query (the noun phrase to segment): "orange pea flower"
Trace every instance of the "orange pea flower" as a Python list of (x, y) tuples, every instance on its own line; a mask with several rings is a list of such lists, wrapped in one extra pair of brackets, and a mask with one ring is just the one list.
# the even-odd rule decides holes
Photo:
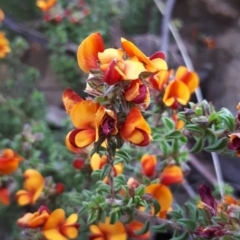
[(138, 59), (133, 56), (131, 59), (124, 59), (124, 52), (120, 49), (109, 48), (107, 49), (104, 48), (104, 43), (102, 37), (99, 33), (93, 33), (83, 40), (78, 49), (78, 53), (77, 55), (79, 67), (85, 72), (88, 73), (94, 69), (98, 69), (104, 72), (103, 81), (110, 85), (116, 84), (118, 82), (122, 80), (133, 80), (137, 79), (139, 74), (145, 70), (145, 69), (142, 63), (138, 61)]
[(127, 240), (127, 234), (123, 224), (119, 221), (113, 224), (110, 224), (110, 218), (108, 217), (106, 217), (105, 222), (100, 222), (96, 225), (91, 225), (90, 228), (91, 234), (89, 238), (89, 239), (94, 240)]
[(90, 100), (86, 100), (76, 103), (71, 110), (70, 115), (72, 122), (76, 129), (72, 130), (66, 137), (67, 146), (71, 145), (71, 148), (83, 148), (89, 145), (95, 141), (98, 141), (100, 132), (99, 133), (101, 127), (101, 132), (105, 137), (117, 134), (118, 130), (116, 126), (116, 116), (114, 112), (103, 107), (102, 107), (97, 103)]
[(238, 111), (239, 110), (240, 112), (240, 101), (236, 107)]
[(75, 239), (78, 235), (78, 228), (81, 226), (77, 223), (78, 217), (78, 215), (74, 213), (70, 215), (66, 220), (65, 217), (65, 213), (63, 209), (57, 209), (52, 212), (44, 225), (43, 229), (43, 233), (46, 238), (46, 239), (51, 240), (55, 239), (58, 240), (62, 240)]
[(120, 130), (120, 134), (122, 138), (123, 139), (132, 143), (139, 146), (147, 146), (149, 143), (151, 139), (151, 130), (149, 126), (143, 117), (140, 111), (137, 107), (133, 107), (130, 111), (127, 116), (126, 120), (122, 126)]
[(183, 181), (183, 174), (182, 170), (179, 166), (173, 165), (169, 165), (165, 167), (160, 175), (160, 180), (162, 184), (169, 185), (173, 184), (180, 183)]
[(166, 106), (171, 107), (174, 109), (177, 109), (179, 105), (179, 104), (184, 105), (186, 105), (188, 102), (190, 98), (190, 92), (187, 86), (183, 82), (175, 80), (174, 80), (170, 82), (166, 89), (164, 94), (163, 101)]
[(178, 104), (186, 105), (188, 102), (190, 98), (190, 94), (193, 93), (198, 86), (199, 84), (199, 79), (198, 75), (194, 72), (190, 72), (186, 67), (180, 66), (182, 67), (179, 67), (176, 73), (175, 79), (171, 82), (169, 84), (166, 89), (163, 99), (164, 104), (169, 107), (171, 107), (174, 109), (178, 108)]
[(6, 35), (2, 32), (0, 32), (0, 58), (5, 58), (7, 54), (11, 52), (11, 49), (9, 45), (9, 42), (5, 36)]
[(162, 70), (153, 75), (149, 77), (149, 82), (151, 83), (153, 88), (159, 91), (162, 91), (165, 85), (166, 84), (167, 84), (169, 78), (170, 72), (167, 70)]
[(236, 150), (236, 154), (239, 158), (240, 156), (240, 133), (234, 132), (236, 133), (233, 133), (229, 135), (228, 134), (229, 139), (228, 148), (234, 150)]
[(128, 224), (126, 226), (127, 232), (129, 237), (133, 238), (142, 239), (150, 239), (150, 231), (149, 231), (144, 234), (141, 235), (137, 235), (133, 232), (135, 231), (139, 231), (138, 230), (142, 229), (144, 224), (141, 222), (134, 220), (132, 221)]
[(176, 74), (175, 79), (184, 83), (188, 88), (191, 94), (192, 93), (193, 93), (199, 85), (199, 78), (196, 72), (192, 72), (187, 69), (186, 67), (182, 66), (180, 66), (177, 70)]
[(43, 11), (45, 12), (46, 11), (50, 10), (57, 2), (57, 0), (37, 0), (37, 4), (36, 2), (37, 7), (38, 7)]
[(25, 177), (24, 186), (24, 190), (19, 190), (16, 194), (16, 199), (18, 203), (20, 206), (24, 206), (30, 204), (34, 204), (37, 200), (39, 197), (43, 189), (44, 185), (44, 179), (42, 175), (37, 171), (33, 169), (27, 169), (24, 173), (24, 179)]
[(147, 176), (150, 177), (151, 177), (155, 174), (157, 162), (157, 160), (156, 156), (147, 154), (143, 155), (141, 159), (142, 173)]
[(131, 81), (130, 85), (125, 89), (125, 91), (124, 95), (127, 101), (132, 102), (136, 104), (143, 104), (145, 109), (149, 106), (150, 102), (150, 96), (148, 87), (139, 80), (138, 79), (136, 80)]
[(23, 228), (35, 228), (42, 227), (46, 222), (49, 217), (50, 212), (49, 211), (47, 207), (43, 206), (41, 206), (37, 212), (33, 213), (26, 213), (23, 217), (18, 219), (17, 221), (17, 225)]
[(4, 205), (9, 205), (10, 203), (10, 194), (7, 188), (2, 186), (1, 188), (0, 186), (0, 203), (2, 203)]
[(0, 22), (2, 22), (3, 21), (5, 16), (3, 11), (0, 7)]
[[(90, 163), (91, 167), (93, 171), (100, 169), (102, 169), (105, 164), (107, 164), (107, 156), (105, 155), (104, 154), (101, 158), (99, 154), (95, 153), (94, 153), (91, 158)], [(114, 176), (116, 176), (122, 173), (123, 171), (123, 165), (122, 163), (119, 163), (115, 164), (113, 169), (114, 173)], [(106, 177), (103, 181), (107, 183), (108, 182), (108, 178)]]
[(11, 149), (4, 149), (0, 154), (0, 174), (10, 174), (17, 170), (18, 167), (20, 162), (23, 161), (23, 157), (20, 156)]
[(121, 43), (124, 50), (127, 54), (127, 55), (131, 57), (135, 57), (141, 62), (144, 64), (146, 70), (150, 72), (155, 72), (163, 70), (167, 70), (167, 65), (164, 59), (165, 57), (163, 53), (162, 52), (158, 52), (154, 54), (150, 57), (149, 58), (139, 49), (131, 42), (123, 38), (121, 38)]
[(155, 183), (156, 184), (152, 184), (146, 187), (145, 192), (146, 193), (151, 194), (159, 203), (161, 207), (161, 209), (157, 215), (158, 216), (162, 218), (166, 218), (166, 217), (167, 212), (171, 209), (171, 206), (173, 201), (173, 197), (171, 192), (168, 187), (163, 184)]

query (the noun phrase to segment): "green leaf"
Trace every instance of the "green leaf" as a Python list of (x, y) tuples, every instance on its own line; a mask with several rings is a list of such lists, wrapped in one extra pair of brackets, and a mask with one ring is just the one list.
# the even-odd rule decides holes
[(121, 175), (116, 176), (114, 179), (115, 182), (119, 182), (120, 184), (125, 185), (127, 184), (125, 177), (123, 174), (119, 174)]
[(91, 173), (91, 177), (95, 179), (101, 179), (102, 170), (101, 169), (97, 169), (99, 170), (96, 170)]
[(114, 211), (113, 211), (111, 212), (110, 213), (110, 224), (114, 224), (115, 223), (119, 220), (119, 216), (118, 212)]
[(200, 138), (197, 138), (195, 143), (193, 147), (188, 151), (191, 153), (196, 153), (202, 150), (204, 146), (205, 139), (202, 137), (198, 137)]
[(167, 214), (175, 218), (176, 219), (181, 219), (182, 218), (182, 214), (180, 212), (174, 211), (172, 211)]
[(128, 152), (124, 151), (120, 150), (121, 151), (117, 151), (116, 156), (116, 158), (120, 158), (123, 159), (127, 164), (129, 162), (131, 158), (130, 157), (127, 153)]
[(160, 141), (159, 144), (160, 151), (162, 152), (164, 156), (168, 156), (168, 154), (169, 154), (171, 149), (169, 145), (166, 141)]
[(151, 226), (151, 228), (150, 229), (155, 232), (163, 233), (167, 231), (169, 224), (166, 222), (160, 225)]
[(106, 184), (101, 184), (98, 188), (97, 186), (96, 192), (99, 193), (105, 193), (109, 194), (110, 192), (110, 186)]
[(100, 178), (101, 179), (103, 180), (108, 174), (111, 169), (112, 168), (110, 164), (105, 164), (102, 169), (102, 170)]
[(222, 137), (224, 138), (219, 139), (213, 144), (204, 148), (205, 151), (214, 152), (225, 150), (223, 149), (226, 148), (228, 141), (226, 137)]
[(187, 124), (184, 126), (184, 130), (185, 129), (191, 132), (196, 132), (200, 134), (203, 134), (204, 132), (204, 131), (201, 127), (194, 124)]
[(189, 233), (187, 232), (185, 232), (180, 235), (172, 238), (169, 240), (187, 240), (189, 236)]
[(179, 152), (179, 148), (178, 139), (174, 139), (172, 145), (173, 154), (174, 153), (178, 153)]
[(197, 221), (199, 216), (198, 211), (196, 205), (193, 204), (189, 202), (185, 203), (185, 206), (190, 210), (192, 217), (194, 221)]
[(172, 119), (166, 117), (162, 117), (161, 120), (165, 129), (168, 131), (171, 131), (175, 129), (175, 125)]
[(158, 214), (161, 209), (161, 207), (159, 203), (156, 199), (152, 199), (152, 201), (154, 208), (154, 215)]
[(194, 231), (196, 229), (197, 225), (195, 221), (193, 220), (188, 219), (184, 218), (180, 218), (182, 219), (178, 219), (177, 222), (178, 224), (186, 228), (191, 231)]
[(144, 225), (142, 229), (135, 231), (133, 232), (137, 235), (142, 235), (148, 232), (150, 225), (150, 224), (149, 220), (147, 220)]
[(177, 130), (175, 130), (165, 135), (165, 138), (168, 139), (173, 139), (180, 138), (182, 135), (181, 131)]
[(136, 188), (138, 189), (135, 189), (135, 195), (140, 196), (142, 196), (145, 192), (145, 186), (143, 185), (141, 185)]
[(88, 219), (87, 220), (88, 224), (92, 224), (93, 223), (97, 220), (98, 216), (97, 212), (95, 211), (90, 211), (89, 216), (88, 214)]

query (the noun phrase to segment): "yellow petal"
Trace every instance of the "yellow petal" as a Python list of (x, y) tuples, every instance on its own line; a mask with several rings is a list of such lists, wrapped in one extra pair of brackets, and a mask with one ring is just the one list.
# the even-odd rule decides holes
[(67, 238), (60, 233), (58, 229), (43, 229), (43, 233), (47, 240), (68, 240)]
[(61, 228), (61, 231), (64, 235), (65, 236), (70, 239), (73, 239), (77, 237), (78, 235), (78, 229), (76, 227), (72, 226), (65, 226)]
[[(43, 229), (46, 230), (58, 229), (60, 225), (64, 222), (65, 217), (65, 213), (63, 209), (57, 209), (53, 211), (50, 215), (46, 223), (45, 224)], [(54, 239), (59, 239), (57, 238), (51, 238)]]
[(74, 214), (76, 213), (72, 214), (65, 220), (64, 225), (64, 226), (71, 225), (77, 222), (78, 218), (78, 214)]
[(77, 128), (83, 129), (85, 128), (94, 127), (95, 120), (95, 116), (97, 111), (99, 107), (99, 104), (94, 102), (90, 100), (85, 100), (74, 105), (70, 113), (70, 117), (72, 121), (74, 126)]
[(99, 52), (98, 55), (98, 57), (102, 65), (103, 64), (109, 64), (112, 60), (116, 60), (116, 62), (124, 60), (122, 58), (124, 53), (123, 52), (123, 51), (119, 49), (109, 48), (107, 50), (106, 48), (103, 52)]

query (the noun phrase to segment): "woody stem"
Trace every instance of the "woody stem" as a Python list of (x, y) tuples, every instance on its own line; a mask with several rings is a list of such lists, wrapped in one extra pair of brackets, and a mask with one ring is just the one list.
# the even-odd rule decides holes
[(108, 180), (110, 188), (110, 193), (112, 201), (115, 199), (114, 183), (114, 156), (113, 158), (112, 153), (110, 149), (109, 148), (108, 146), (108, 152), (107, 157), (108, 155), (107, 159), (108, 163), (111, 167), (108, 173)]

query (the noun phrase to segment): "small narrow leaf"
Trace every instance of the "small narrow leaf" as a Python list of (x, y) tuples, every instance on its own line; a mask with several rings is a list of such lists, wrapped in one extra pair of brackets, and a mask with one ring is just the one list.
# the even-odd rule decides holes
[(204, 145), (204, 140), (205, 142), (204, 138), (200, 137), (198, 138), (197, 138), (195, 143), (193, 147), (188, 151), (191, 153), (195, 153), (199, 152), (203, 149)]
[(103, 180), (108, 174), (111, 169), (111, 165), (107, 164), (105, 164), (102, 169), (101, 176), (99, 177)]
[(222, 137), (224, 138), (219, 139), (213, 144), (204, 148), (205, 151), (214, 152), (220, 151), (225, 149), (223, 148), (226, 148), (228, 141), (226, 137)]
[(166, 222), (160, 225), (152, 226), (151, 225), (151, 230), (155, 232), (163, 233), (167, 231), (168, 227), (169, 224)]
[(161, 209), (161, 207), (159, 203), (156, 199), (152, 199), (152, 201), (154, 208), (154, 215), (157, 215)]
[(190, 210), (193, 220), (196, 221), (198, 220), (198, 215), (199, 217), (198, 211), (196, 205), (193, 204), (189, 202), (188, 202), (184, 204), (186, 205), (185, 206)]
[(175, 130), (165, 135), (166, 140), (167, 139), (171, 139), (180, 138), (182, 135), (181, 131), (177, 130)]
[(145, 186), (144, 185), (140, 185), (139, 188), (138, 186), (136, 190), (135, 188), (135, 195), (140, 196), (142, 196), (145, 192)]
[(149, 220), (147, 220), (144, 225), (142, 229), (141, 229), (133, 232), (137, 235), (142, 235), (148, 232), (149, 230), (150, 224)]
[(194, 231), (196, 229), (196, 225), (197, 226), (195, 221), (189, 219), (181, 218), (182, 219), (178, 219), (177, 222), (178, 224), (186, 228), (191, 231)]
[(168, 131), (171, 131), (175, 129), (175, 125), (173, 121), (172, 120), (172, 119), (166, 117), (162, 117), (161, 120), (165, 129)]

